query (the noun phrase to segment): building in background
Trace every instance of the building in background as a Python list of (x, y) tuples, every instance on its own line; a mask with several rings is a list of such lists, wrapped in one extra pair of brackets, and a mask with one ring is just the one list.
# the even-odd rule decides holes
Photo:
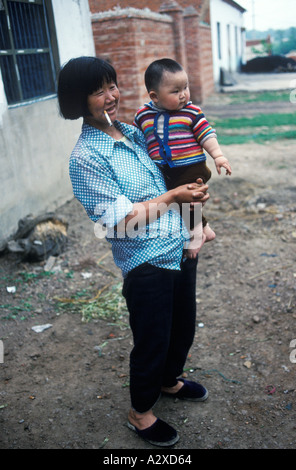
[(1, 195), (0, 208), (0, 246), (17, 228), (19, 220), (29, 214), (38, 215), (56, 207), (72, 197), (72, 191), (68, 174), (68, 161), (70, 153), (80, 132), (81, 122), (64, 121), (59, 115), (56, 94), (56, 78), (60, 65), (76, 55), (95, 55), (88, 0), (0, 0), (0, 7), (0, 165), (1, 169), (0, 178)]
[[(168, 25), (164, 25), (162, 30), (161, 21), (151, 25), (151, 30), (146, 31), (157, 46), (151, 50), (150, 45), (146, 47), (144, 34), (143, 30), (142, 42), (137, 43), (138, 48), (146, 49), (144, 57), (146, 66), (154, 55), (163, 57), (168, 54), (173, 54), (173, 57), (183, 57), (188, 54), (187, 62), (182, 62), (187, 68), (190, 75), (190, 83), (201, 90), (193, 95), (195, 99), (201, 101), (212, 91), (214, 83), (217, 90), (219, 88), (222, 70), (230, 74), (241, 71), (241, 67), (245, 62), (245, 39), (244, 16), (245, 9), (233, 0), (180, 0), (174, 1), (152, 0), (148, 3), (143, 0), (95, 0), (89, 0), (91, 12), (93, 13), (93, 21), (96, 21), (103, 12), (115, 21), (114, 16), (117, 12), (118, 22), (122, 21), (121, 33), (124, 31), (123, 26), (126, 22), (126, 16), (131, 16), (134, 8), (142, 10), (142, 17), (152, 12), (172, 15), (179, 9), (184, 17), (182, 31), (174, 41), (168, 39)], [(94, 26), (94, 31), (97, 53), (101, 53), (100, 36), (100, 30)], [(173, 23), (171, 27), (174, 32), (180, 27), (180, 14), (178, 19), (173, 15)], [(184, 18), (195, 14), (195, 26), (188, 28), (188, 24), (193, 21)], [(172, 52), (169, 46), (169, 40), (175, 47), (175, 52)], [(135, 26), (128, 31), (140, 33)], [(121, 13), (128, 7), (131, 13), (125, 14)], [(201, 84), (197, 85), (197, 73)], [(108, 51), (108, 43), (103, 45)], [(109, 50), (113, 49), (112, 44), (109, 44)], [(182, 56), (182, 47), (185, 51)], [(106, 35), (102, 34), (104, 41)], [(163, 35), (167, 36), (165, 41)], [(194, 56), (199, 57), (198, 61)]]
[(252, 59), (259, 56), (264, 56), (271, 55), (272, 53), (272, 44), (271, 37), (269, 34), (266, 39), (252, 39), (246, 40), (246, 52), (245, 57), (247, 62)]
[(213, 64), (214, 80), (216, 85), (220, 84), (222, 78), (222, 82), (224, 73), (228, 76), (240, 72), (242, 66), (245, 62), (245, 42), (244, 13), (246, 10), (233, 0), (210, 0), (210, 13), (212, 38)]

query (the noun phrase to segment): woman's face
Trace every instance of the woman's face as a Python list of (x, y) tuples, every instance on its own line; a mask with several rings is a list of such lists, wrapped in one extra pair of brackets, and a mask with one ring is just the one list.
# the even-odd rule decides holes
[(117, 119), (117, 115), (119, 108), (120, 93), (115, 83), (113, 82), (108, 83), (104, 82), (102, 87), (97, 90), (90, 95), (88, 95), (87, 102), (89, 111), (92, 116), (90, 119), (94, 124), (95, 122), (96, 127), (103, 130), (109, 127), (109, 124), (106, 118), (104, 111), (106, 111), (111, 119), (112, 123)]

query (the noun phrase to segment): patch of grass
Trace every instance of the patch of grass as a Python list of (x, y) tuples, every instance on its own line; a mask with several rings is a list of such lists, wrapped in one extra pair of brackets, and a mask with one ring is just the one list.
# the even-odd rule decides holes
[(87, 322), (93, 319), (100, 319), (117, 324), (117, 325), (122, 326), (122, 325), (127, 326), (128, 322), (125, 317), (126, 317), (128, 313), (125, 301), (121, 293), (122, 289), (122, 284), (120, 281), (119, 283), (112, 285), (110, 289), (102, 294), (99, 298), (93, 301), (86, 304), (81, 305), (82, 321)]
[(13, 320), (17, 319), (22, 321), (27, 319), (28, 317), (32, 315), (33, 308), (31, 304), (27, 301), (21, 300), (20, 304), (15, 306), (10, 304), (6, 304), (0, 305), (0, 308), (9, 312), (5, 315), (1, 316), (1, 319), (12, 320)]
[(84, 289), (74, 294), (69, 298), (57, 298), (56, 310), (65, 309), (72, 312), (81, 314), (83, 322), (88, 322), (94, 319), (99, 319), (104, 320), (121, 327), (128, 327), (128, 320), (125, 318), (128, 314), (125, 300), (122, 295), (122, 283), (118, 281), (118, 283), (110, 285), (111, 283), (106, 285), (94, 296), (90, 289)]
[[(296, 111), (295, 113), (281, 114), (262, 114), (251, 117), (231, 118), (223, 119), (217, 119), (211, 123), (216, 130), (219, 140), (222, 145), (243, 144), (253, 141), (260, 143), (263, 143), (267, 141), (272, 141), (286, 139), (296, 139)], [(230, 133), (233, 128), (234, 133)], [(284, 130), (283, 126), (287, 126)]]
[[(27, 296), (26, 300), (22, 299), (16, 298), (12, 295), (10, 304), (1, 304), (0, 307), (0, 320), (19, 320), (23, 321), (30, 317), (34, 316), (34, 308), (29, 301), (30, 300)], [(14, 275), (11, 274), (0, 277), (0, 281), (4, 284), (3, 289), (6, 289), (7, 286), (15, 286), (18, 294), (24, 293), (26, 290), (29, 284), (38, 282), (43, 278), (47, 278), (54, 274), (53, 272), (48, 272), (42, 271), (38, 273), (30, 273), (26, 271), (22, 272), (19, 272)], [(42, 294), (38, 294), (38, 297), (42, 300), (39, 296)], [(13, 304), (17, 302), (16, 306)]]
[(229, 94), (230, 100), (230, 104), (240, 104), (252, 102), (277, 102), (279, 101), (288, 102), (290, 98), (290, 91), (265, 91), (263, 92), (255, 92), (253, 93), (245, 92)]
[(219, 142), (221, 145), (244, 144), (250, 142), (256, 142), (260, 144), (263, 144), (268, 141), (272, 141), (284, 139), (296, 139), (296, 133), (293, 129), (293, 131), (289, 131), (277, 133), (275, 132), (266, 134), (266, 133), (262, 134), (258, 133), (249, 134), (245, 135), (233, 135), (218, 133), (219, 137)]
[(16, 277), (12, 275), (2, 276), (0, 280), (4, 281), (8, 284), (13, 285), (19, 285), (26, 284), (31, 282), (35, 282), (43, 278), (47, 278), (53, 275), (54, 273), (55, 272), (47, 271), (41, 271), (37, 273), (30, 273), (26, 271), (21, 272), (17, 273), (17, 277)]
[(87, 302), (91, 301), (92, 295), (93, 295), (91, 286), (87, 288), (83, 288), (82, 290), (77, 291), (74, 293), (68, 298), (62, 299), (64, 298), (55, 298), (56, 302), (55, 307), (57, 312), (59, 312), (63, 310), (69, 311), (73, 313), (80, 313), (81, 308), (81, 304), (79, 303)]
[(220, 120), (216, 119), (214, 122), (214, 127), (222, 129), (224, 128), (231, 129), (249, 127), (259, 127), (264, 126), (273, 127), (281, 125), (296, 125), (296, 111), (295, 113), (283, 114), (276, 114), (278, 113), (270, 114), (260, 114), (253, 117), (229, 118)]

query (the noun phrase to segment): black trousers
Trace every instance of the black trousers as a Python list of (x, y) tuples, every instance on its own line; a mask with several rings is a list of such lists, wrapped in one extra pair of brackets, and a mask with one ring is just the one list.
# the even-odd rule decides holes
[(123, 290), (130, 316), (130, 325), (133, 333), (134, 345), (130, 355), (130, 390), (132, 407), (140, 413), (150, 410), (159, 398), (162, 386), (170, 387), (177, 384), (177, 378), (182, 374), (189, 350), (193, 342), (195, 331), (196, 307), (196, 272), (197, 260), (188, 259), (183, 262), (180, 271), (159, 268), (146, 263), (132, 270), (124, 280)]
[[(182, 166), (178, 166), (170, 168), (168, 165), (162, 166), (160, 168), (164, 176), (166, 184), (168, 190), (172, 189), (178, 186), (195, 182), (199, 178), (201, 178), (204, 184), (211, 178), (211, 170), (206, 166), (206, 161), (202, 161), (194, 164)], [(194, 225), (194, 211), (190, 211), (190, 229), (193, 229)], [(207, 224), (207, 220), (203, 214), (202, 216), (202, 220), (203, 228)]]

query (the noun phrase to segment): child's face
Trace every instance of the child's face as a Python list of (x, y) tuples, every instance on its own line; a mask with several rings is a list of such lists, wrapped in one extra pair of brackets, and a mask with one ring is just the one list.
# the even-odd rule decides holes
[(190, 98), (190, 93), (188, 81), (188, 77), (185, 71), (184, 70), (173, 73), (166, 71), (163, 74), (163, 76), (157, 91), (151, 91), (150, 96), (154, 103), (161, 107), (170, 111), (176, 110), (180, 110), (184, 105), (186, 105)]

